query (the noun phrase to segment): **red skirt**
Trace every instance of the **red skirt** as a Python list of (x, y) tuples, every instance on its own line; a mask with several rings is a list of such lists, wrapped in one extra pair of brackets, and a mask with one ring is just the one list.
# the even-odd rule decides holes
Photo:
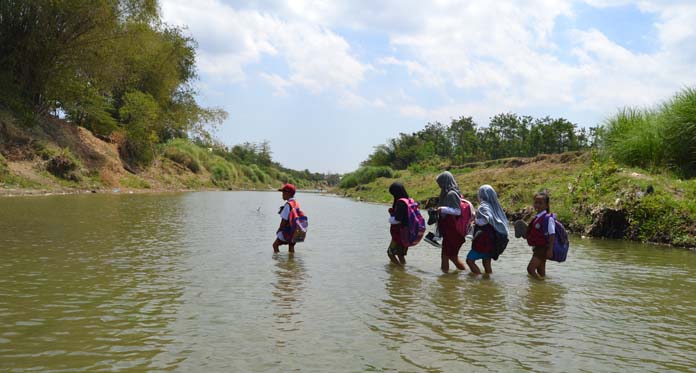
[(451, 215), (446, 215), (439, 220), (439, 228), (443, 239), (442, 242), (442, 255), (449, 256), (447, 257), (457, 256), (465, 240), (465, 236), (461, 235), (456, 228), (456, 217)]

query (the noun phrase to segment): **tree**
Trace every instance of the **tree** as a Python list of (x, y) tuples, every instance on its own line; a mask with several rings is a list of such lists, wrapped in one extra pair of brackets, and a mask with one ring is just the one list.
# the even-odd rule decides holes
[[(167, 26), (160, 20), (156, 0), (21, 0), (2, 0), (0, 4), (0, 105), (20, 114), (39, 115), (62, 112), (70, 122), (89, 129), (98, 135), (107, 136), (115, 131), (125, 132), (129, 141), (127, 153), (142, 161), (152, 158), (150, 154), (138, 156), (132, 152), (150, 152), (153, 143), (192, 136), (213, 143), (209, 130), (225, 120), (226, 114), (223, 110), (202, 108), (196, 102), (192, 81), (196, 79), (195, 62), (196, 42), (179, 28)], [(157, 123), (145, 123), (140, 114), (151, 119)]]
[(472, 117), (461, 117), (458, 119), (453, 119), (448, 130), (448, 136), (452, 144), (453, 150), (452, 158), (455, 163), (463, 163), (473, 161), (479, 159), (480, 145), (477, 140), (477, 124), (473, 121)]

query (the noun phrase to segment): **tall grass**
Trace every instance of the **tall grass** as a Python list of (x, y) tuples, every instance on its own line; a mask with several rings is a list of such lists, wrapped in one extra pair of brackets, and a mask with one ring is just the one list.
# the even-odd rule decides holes
[(668, 157), (672, 165), (680, 169), (687, 176), (696, 176), (696, 89), (692, 88), (685, 88), (668, 101), (662, 105), (660, 119), (664, 128), (665, 148)]
[(604, 123), (604, 146), (608, 153), (617, 161), (624, 164), (646, 168), (655, 171), (668, 168), (686, 177), (696, 176), (696, 89), (685, 88), (670, 99), (654, 109), (624, 108)]
[(351, 173), (344, 175), (339, 184), (339, 187), (344, 188), (349, 188), (357, 186), (357, 185), (366, 184), (375, 180), (380, 177), (386, 177), (388, 178), (395, 177), (395, 173), (389, 166), (364, 166)]
[(662, 122), (658, 120), (660, 114), (655, 111), (632, 108), (624, 108), (605, 123), (605, 143), (611, 156), (620, 163), (654, 169), (664, 163), (664, 140), (662, 134)]

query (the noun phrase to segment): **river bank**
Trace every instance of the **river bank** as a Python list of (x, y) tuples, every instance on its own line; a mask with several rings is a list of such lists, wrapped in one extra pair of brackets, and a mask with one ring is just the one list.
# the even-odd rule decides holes
[[(511, 158), (463, 165), (449, 168), (458, 182), (465, 198), (475, 202), (478, 188), (481, 184), (490, 184), (497, 190), (502, 204), (510, 220), (527, 219), (532, 215), (531, 202), (534, 192), (546, 189), (551, 193), (551, 208), (570, 231), (576, 234), (591, 237), (631, 240), (689, 248), (696, 248), (696, 180), (683, 180), (669, 174), (655, 175), (640, 169), (621, 167), (593, 152), (573, 152), (554, 155), (542, 155), (530, 158)], [(404, 183), (411, 196), (425, 207), (433, 206), (439, 193), (435, 178), (440, 170), (412, 168), (400, 171), (392, 178), (379, 178), (371, 182), (350, 188), (338, 189), (337, 194), (363, 201), (388, 203), (392, 199), (387, 190), (391, 183), (398, 180)]]
[(137, 166), (127, 158), (123, 140), (117, 136), (105, 138), (95, 136), (88, 130), (54, 117), (46, 117), (29, 124), (21, 124), (9, 113), (0, 111), (0, 196), (96, 193), (142, 193), (205, 190), (273, 190), (289, 180), (302, 189), (326, 189), (324, 181), (304, 179), (303, 173), (283, 168), (276, 164), (261, 165), (241, 162), (226, 158), (230, 154), (221, 149), (206, 148), (183, 139), (176, 139), (153, 149), (154, 159), (148, 166)]

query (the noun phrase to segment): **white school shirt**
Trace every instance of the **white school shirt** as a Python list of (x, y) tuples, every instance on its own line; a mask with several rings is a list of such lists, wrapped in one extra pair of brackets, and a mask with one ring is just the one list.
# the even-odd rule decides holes
[(288, 199), (281, 212), (280, 215), (283, 220), (289, 220), (289, 216), (291, 209), (289, 202), (292, 201), (294, 201), (294, 198), (289, 198), (291, 199)]
[[(548, 227), (547, 232), (544, 233), (548, 235), (555, 235), (555, 219), (551, 216), (549, 216), (548, 221)], [(535, 220), (548, 213), (547, 212), (546, 210), (545, 210), (540, 213), (536, 215)]]
[(449, 215), (460, 216), (461, 214), (461, 209), (459, 208), (455, 208), (444, 206), (439, 208), (441, 209), (440, 210), (441, 214), (445, 215)]

